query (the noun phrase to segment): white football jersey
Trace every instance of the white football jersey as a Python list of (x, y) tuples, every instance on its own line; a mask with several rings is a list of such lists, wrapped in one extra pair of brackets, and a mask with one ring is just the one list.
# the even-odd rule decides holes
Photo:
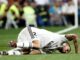
[(23, 29), (22, 29), (18, 36), (17, 42), (21, 42), (32, 41), (32, 39), (31, 38), (28, 30), (27, 27)]
[(66, 41), (68, 40), (66, 39), (65, 35), (62, 35), (55, 33), (49, 31), (44, 29), (40, 29), (32, 27), (31, 30), (32, 28), (32, 32), (35, 32), (35, 34), (40, 40), (41, 44), (41, 48), (45, 47), (49, 42), (53, 41), (55, 43), (53, 45), (55, 46), (53, 47), (54, 49), (59, 47), (63, 47), (62, 46), (61, 44)]
[[(65, 35), (62, 35), (48, 31), (44, 29), (40, 29), (33, 27), (31, 27), (31, 29), (33, 33), (35, 38), (39, 38), (38, 39), (41, 43), (41, 48), (45, 47), (46, 45), (52, 41), (55, 43), (53, 45), (55, 46), (52, 48), (56, 49), (55, 48), (61, 47), (61, 43), (65, 41), (67, 41), (67, 38), (66, 40)], [(31, 42), (32, 40), (28, 31), (27, 27), (25, 28), (19, 33), (18, 38), (18, 42), (23, 42), (23, 43), (27, 42)]]

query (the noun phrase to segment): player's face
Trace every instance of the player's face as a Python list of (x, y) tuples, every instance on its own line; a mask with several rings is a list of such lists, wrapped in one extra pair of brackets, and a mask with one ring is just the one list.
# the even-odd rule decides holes
[(70, 49), (70, 47), (68, 43), (63, 43), (63, 52), (65, 53), (69, 53)]

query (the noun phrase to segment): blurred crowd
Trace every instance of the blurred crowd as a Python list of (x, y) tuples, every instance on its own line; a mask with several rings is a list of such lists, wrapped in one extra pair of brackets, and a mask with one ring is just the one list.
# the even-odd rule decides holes
[(17, 29), (18, 28), (23, 26), (27, 26), (29, 24), (31, 26), (36, 26), (34, 27), (43, 26), (41, 27), (46, 26), (63, 26), (74, 25), (75, 13), (75, 5), (74, 0), (13, 0), (13, 3), (12, 0), (0, 0), (0, 28), (4, 28), (7, 29), (11, 27), (13, 27)]

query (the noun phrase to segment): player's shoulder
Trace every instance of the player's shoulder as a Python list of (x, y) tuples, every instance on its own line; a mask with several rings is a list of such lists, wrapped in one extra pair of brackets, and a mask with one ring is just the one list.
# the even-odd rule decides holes
[[(40, 29), (35, 27), (31, 27), (31, 30), (34, 31), (40, 30)], [(28, 27), (26, 27), (21, 30), (22, 31), (27, 31), (28, 29)]]

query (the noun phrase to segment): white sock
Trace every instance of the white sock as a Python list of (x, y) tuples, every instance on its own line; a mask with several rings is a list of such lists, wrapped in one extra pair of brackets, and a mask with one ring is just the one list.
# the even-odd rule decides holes
[(23, 54), (19, 51), (8, 51), (8, 55), (21, 55)]

